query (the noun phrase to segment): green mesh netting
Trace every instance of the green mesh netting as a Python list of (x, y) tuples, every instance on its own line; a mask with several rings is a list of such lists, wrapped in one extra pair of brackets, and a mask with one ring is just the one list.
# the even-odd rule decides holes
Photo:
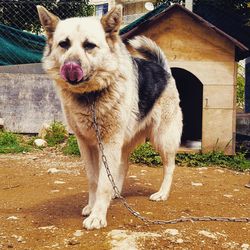
[(45, 44), (45, 37), (36, 35), (16, 29), (0, 24), (0, 65), (11, 65), (20, 64), (33, 63), (37, 63), (41, 61), (43, 51)]

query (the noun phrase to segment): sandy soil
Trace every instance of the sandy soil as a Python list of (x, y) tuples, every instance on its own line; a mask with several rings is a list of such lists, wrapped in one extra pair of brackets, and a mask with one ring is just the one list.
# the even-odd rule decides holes
[[(162, 226), (146, 225), (134, 218), (122, 205), (117, 199), (113, 201), (108, 212), (108, 227), (100, 230), (88, 231), (82, 228), (81, 210), (87, 201), (87, 180), (81, 163), (78, 158), (64, 156), (55, 152), (42, 152), (13, 155), (0, 155), (0, 249), (96, 249), (100, 250), (111, 249), (139, 249), (250, 249), (250, 223), (191, 222)], [(211, 216), (250, 217), (250, 189), (243, 186), (250, 181), (250, 173), (238, 173), (233, 171), (217, 168), (195, 168), (177, 167), (175, 174), (171, 194), (167, 202), (153, 202), (148, 199), (149, 195), (156, 191), (160, 184), (162, 168), (152, 168), (136, 165), (131, 165), (123, 193), (127, 198), (128, 202), (134, 206), (142, 214), (154, 219), (170, 219), (182, 216)], [(47, 173), (52, 167), (62, 171), (55, 173)]]

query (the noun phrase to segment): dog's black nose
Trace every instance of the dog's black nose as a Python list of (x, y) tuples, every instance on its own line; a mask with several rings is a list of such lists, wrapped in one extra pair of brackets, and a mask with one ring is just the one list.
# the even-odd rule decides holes
[(60, 73), (63, 79), (73, 85), (77, 84), (82, 81), (84, 74), (80, 64), (74, 61), (67, 61), (61, 68)]

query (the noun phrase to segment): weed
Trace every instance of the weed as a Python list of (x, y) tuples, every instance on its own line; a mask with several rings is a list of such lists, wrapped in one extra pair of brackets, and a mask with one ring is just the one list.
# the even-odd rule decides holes
[[(183, 153), (177, 154), (176, 158), (176, 162), (178, 165), (192, 167), (218, 166), (232, 169), (240, 171), (244, 171), (245, 170), (250, 169), (250, 161), (245, 158), (245, 154), (240, 152), (233, 156), (228, 156), (221, 152), (214, 151), (206, 154), (196, 153), (191, 154)], [(161, 159), (158, 153), (154, 151), (154, 150), (149, 142), (147, 142), (139, 146), (131, 155), (130, 160), (135, 163), (142, 163), (151, 166), (160, 165), (162, 164)]]
[(1, 131), (0, 134), (0, 153), (18, 153), (31, 150), (29, 146), (24, 144), (20, 138), (20, 137), (13, 133), (4, 131)]
[(56, 146), (56, 145), (64, 142), (67, 138), (68, 137), (68, 133), (65, 126), (64, 126), (62, 122), (54, 121), (50, 126), (45, 137), (46, 142), (47, 140), (48, 146)]
[(75, 136), (71, 135), (68, 139), (66, 145), (63, 149), (63, 153), (67, 155), (80, 155), (80, 152), (78, 146), (77, 141)]
[[(206, 154), (196, 153), (192, 154), (188, 153), (183, 153), (177, 154), (176, 159), (176, 163), (181, 166), (196, 167), (218, 166), (233, 169), (238, 171), (242, 171), (250, 169), (250, 161), (246, 159), (244, 153), (238, 153), (234, 156), (228, 156), (221, 152), (214, 151)], [(161, 158), (157, 152), (153, 148), (149, 142), (146, 142), (135, 149), (135, 151), (131, 154), (130, 159), (133, 163), (138, 163), (145, 164), (149, 166), (154, 167), (162, 165)], [(70, 136), (63, 151), (65, 154), (72, 155), (80, 155), (77, 142), (75, 136)]]
[(155, 166), (160, 165), (162, 164), (161, 159), (161, 158), (158, 153), (154, 151), (154, 150), (149, 142), (146, 142), (135, 149), (135, 151), (131, 154), (130, 159), (130, 160), (135, 163), (140, 163), (145, 164), (151, 166)]

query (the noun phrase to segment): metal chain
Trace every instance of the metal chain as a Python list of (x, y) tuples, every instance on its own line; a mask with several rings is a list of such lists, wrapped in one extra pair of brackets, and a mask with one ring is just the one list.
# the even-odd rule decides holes
[(113, 188), (115, 195), (116, 198), (119, 198), (122, 203), (128, 210), (132, 215), (144, 222), (150, 224), (162, 225), (167, 224), (174, 224), (182, 222), (195, 222), (200, 221), (198, 222), (204, 221), (202, 222), (210, 221), (231, 222), (250, 222), (250, 217), (234, 218), (236, 217), (212, 217), (208, 216), (200, 217), (183, 217), (175, 219), (167, 220), (152, 220), (140, 215), (140, 213), (130, 206), (126, 200), (121, 194), (118, 188), (115, 183), (114, 179), (109, 168), (107, 159), (104, 152), (104, 147), (102, 141), (100, 130), (98, 125), (96, 113), (95, 108), (95, 103), (94, 101), (91, 105), (91, 109), (93, 121), (93, 124), (97, 139), (101, 155), (101, 157), (104, 167), (105, 167), (108, 178)]

